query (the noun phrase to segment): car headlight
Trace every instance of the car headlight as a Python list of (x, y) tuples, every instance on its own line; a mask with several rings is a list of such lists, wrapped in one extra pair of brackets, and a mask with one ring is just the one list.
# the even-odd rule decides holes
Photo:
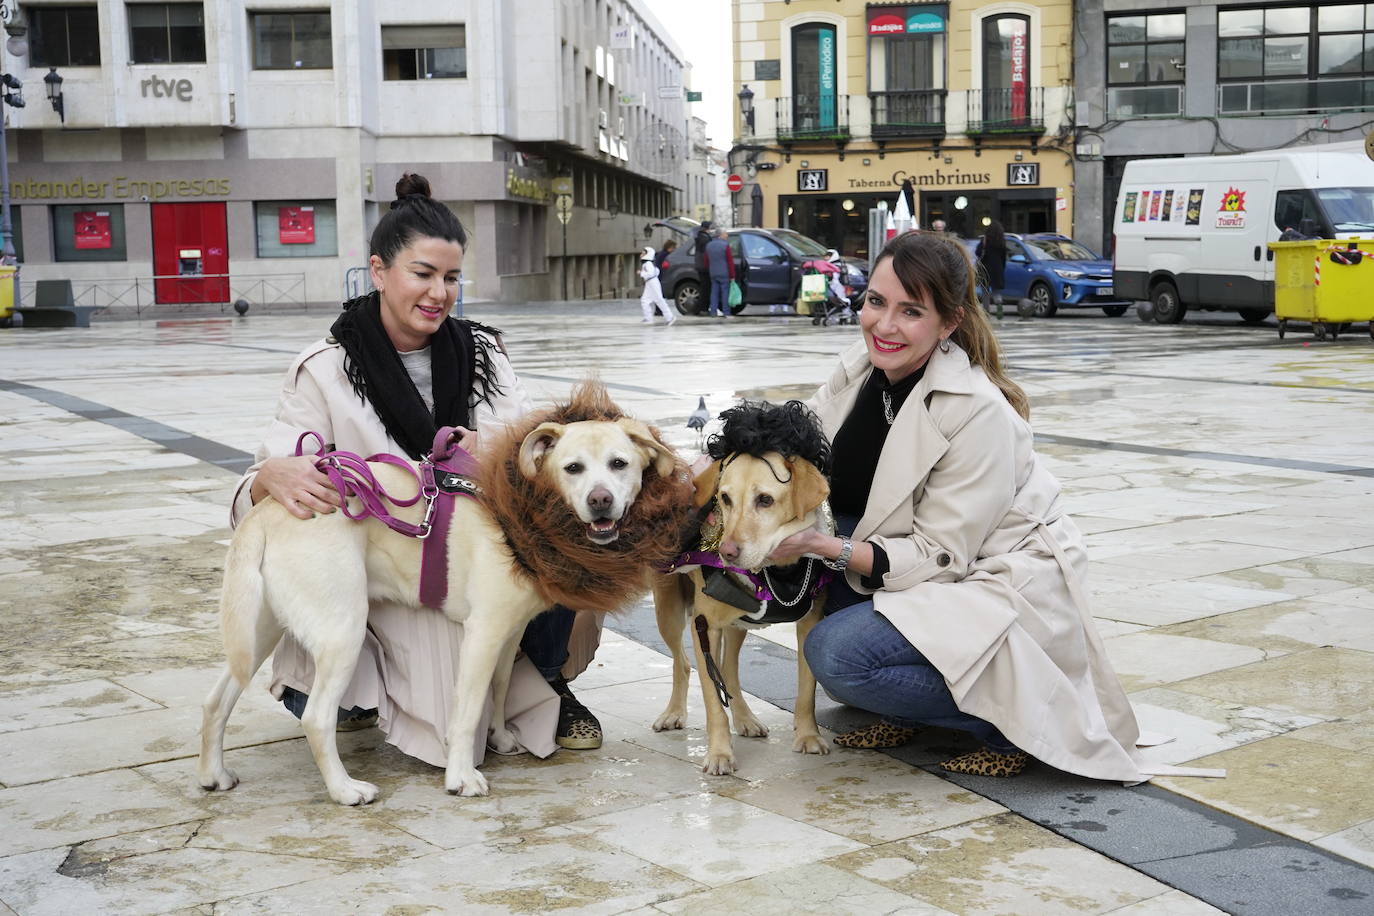
[(1062, 278), (1073, 280), (1080, 279), (1085, 276), (1083, 271), (1074, 270), (1054, 269), (1055, 274)]

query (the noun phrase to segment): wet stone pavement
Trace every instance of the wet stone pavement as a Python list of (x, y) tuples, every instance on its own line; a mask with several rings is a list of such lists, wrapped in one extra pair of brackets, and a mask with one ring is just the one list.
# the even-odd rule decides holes
[[(230, 490), (271, 415), (283, 371), (298, 348), (323, 334), (331, 314), (104, 321), (73, 331), (0, 332), (0, 913), (587, 913), (1328, 914), (1374, 911), (1374, 423), (1374, 346), (1363, 331), (1323, 343), (1222, 317), (1171, 328), (1085, 314), (999, 324), (1011, 368), (1030, 393), (1040, 449), (1065, 485), (1067, 506), (1089, 538), (1094, 615), (1145, 728), (1176, 736), (1153, 759), (1227, 769), (1225, 780), (1167, 779), (1128, 789), (1034, 767), (1013, 781), (947, 776), (934, 764), (968, 745), (936, 729), (891, 754), (845, 750), (810, 758), (790, 752), (796, 636), (775, 626), (746, 642), (743, 681), (770, 736), (734, 741), (741, 767), (734, 777), (703, 776), (703, 711), (693, 682), (688, 730), (656, 734), (648, 727), (667, 702), (671, 671), (647, 604), (610, 623), (600, 653), (575, 687), (607, 731), (602, 749), (489, 760), (490, 798), (458, 799), (443, 793), (441, 773), (386, 746), (375, 729), (340, 735), (346, 766), (382, 788), (376, 804), (347, 810), (329, 801), (297, 723), (268, 697), (262, 672), (229, 723), (227, 761), (243, 779), (231, 793), (206, 794), (194, 781), (201, 703), (220, 663), (217, 600)], [(505, 328), (514, 361), (537, 401), (556, 398), (594, 367), (626, 411), (657, 424), (685, 454), (697, 447), (684, 421), (702, 395), (714, 413), (740, 398), (807, 396), (858, 331), (765, 314), (644, 326), (633, 303), (469, 307), (469, 315)], [(821, 697), (822, 724), (842, 730), (865, 720)]]

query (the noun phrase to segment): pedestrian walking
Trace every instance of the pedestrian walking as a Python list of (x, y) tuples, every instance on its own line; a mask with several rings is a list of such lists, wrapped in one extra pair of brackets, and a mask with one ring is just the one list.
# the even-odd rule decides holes
[(642, 250), (640, 273), (644, 286), (640, 302), (643, 316), (642, 323), (653, 323), (656, 308), (665, 316), (668, 326), (675, 322), (676, 317), (670, 310), (663, 296), (659, 279), (660, 271), (655, 262), (657, 254), (651, 246), (647, 246)]
[(997, 316), (1000, 320), (1003, 316), (1002, 290), (1005, 285), (1005, 265), (1007, 254), (1007, 247), (1004, 229), (998, 220), (992, 220), (988, 225), (982, 238), (975, 249), (975, 254), (982, 269), (985, 280), (985, 285), (982, 303), (986, 311), (991, 301), (997, 305)]
[(711, 315), (726, 319), (730, 314), (730, 285), (736, 276), (736, 269), (726, 230), (721, 229), (716, 232), (716, 237), (706, 247), (707, 268), (710, 279), (710, 292), (709, 309)]
[(714, 227), (710, 220), (702, 222), (693, 239), (694, 265), (699, 279), (699, 305), (709, 304), (711, 282), (706, 257), (706, 248), (714, 237)]

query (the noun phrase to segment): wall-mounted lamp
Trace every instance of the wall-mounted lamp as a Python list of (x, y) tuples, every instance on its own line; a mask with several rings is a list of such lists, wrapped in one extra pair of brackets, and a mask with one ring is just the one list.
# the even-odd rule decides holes
[(753, 103), (754, 93), (745, 83), (738, 95), (742, 120), (748, 134), (753, 134), (755, 127), (755, 120)]
[(805, 169), (809, 167), (809, 161), (805, 160), (801, 160), (799, 164), (800, 168)]
[(64, 102), (62, 88), (63, 79), (57, 72), (56, 67), (50, 67), (49, 72), (43, 79), (46, 88), (47, 96), (52, 105), (53, 110), (58, 113), (61, 122), (65, 124)]
[(616, 200), (611, 200), (607, 203), (606, 214), (604, 217), (598, 212), (596, 222), (598, 226), (604, 221), (613, 220), (620, 214), (620, 206)]
[(1019, 162), (1023, 160), (1023, 153), (1019, 151), (1014, 153), (1014, 160)]
[(949, 156), (943, 157), (943, 163), (947, 165), (953, 165), (953, 158)]
[(871, 165), (871, 158), (862, 158), (862, 165), (867, 166)]

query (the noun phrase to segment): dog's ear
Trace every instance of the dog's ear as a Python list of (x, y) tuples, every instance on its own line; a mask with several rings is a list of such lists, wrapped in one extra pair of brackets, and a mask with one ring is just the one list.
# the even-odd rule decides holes
[(815, 509), (829, 496), (830, 488), (827, 481), (811, 462), (801, 459), (795, 458), (786, 461), (792, 476), (791, 489), (794, 515), (799, 518)]
[(532, 479), (538, 474), (544, 454), (554, 446), (562, 436), (565, 425), (553, 422), (544, 422), (525, 437), (519, 451), (517, 465), (521, 473), (527, 478)]
[(714, 461), (695, 477), (694, 482), (695, 489), (694, 498), (694, 505), (699, 508), (704, 506), (714, 497), (721, 469), (721, 460)]
[(651, 462), (658, 476), (667, 479), (671, 477), (677, 463), (677, 456), (670, 448), (657, 440), (643, 422), (623, 416), (616, 421), (635, 445), (644, 451)]

